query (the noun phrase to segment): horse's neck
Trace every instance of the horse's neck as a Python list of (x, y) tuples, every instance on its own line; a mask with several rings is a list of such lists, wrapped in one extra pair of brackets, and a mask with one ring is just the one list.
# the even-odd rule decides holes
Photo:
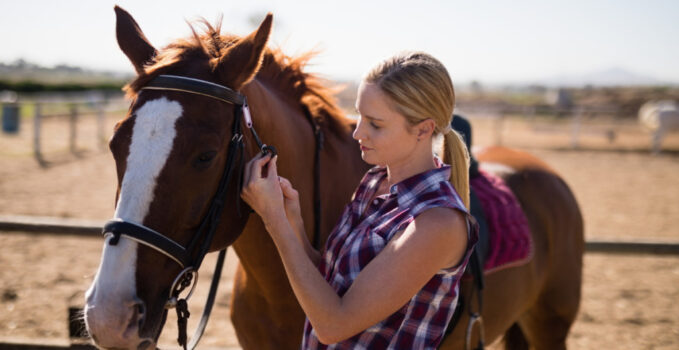
[[(313, 192), (314, 181), (320, 181), (322, 206), (321, 225), (321, 242), (323, 242), (338, 219), (345, 204), (349, 202), (351, 196), (367, 167), (361, 159), (357, 143), (351, 137), (352, 128), (346, 120), (334, 119), (326, 125), (334, 124), (332, 128), (324, 128), (324, 141), (320, 159), (321, 165), (320, 179), (314, 179), (314, 152), (316, 148), (316, 142), (311, 123), (305, 115), (302, 107), (298, 102), (286, 100), (284, 96), (262, 82), (254, 81), (244, 89), (253, 113), (253, 122), (263, 142), (275, 146), (279, 153), (278, 166), (279, 174), (289, 179), (300, 195), (300, 202), (307, 235), (311, 241), (314, 227)], [(258, 216), (252, 214), (241, 236), (233, 245), (247, 275), (247, 287), (255, 289), (272, 302), (289, 302), (294, 296), (289, 288), (283, 267), (275, 247)], [(287, 291), (284, 298), (281, 294), (283, 290)]]

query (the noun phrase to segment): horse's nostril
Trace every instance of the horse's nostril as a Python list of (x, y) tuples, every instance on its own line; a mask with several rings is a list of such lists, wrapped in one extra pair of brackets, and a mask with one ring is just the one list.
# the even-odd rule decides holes
[(145, 306), (143, 302), (140, 302), (135, 304), (136, 310), (139, 315), (144, 315), (145, 313)]
[(145, 306), (144, 302), (140, 301), (137, 301), (134, 305), (133, 307), (134, 313), (137, 319), (139, 329), (141, 329), (142, 328), (145, 321)]
[(152, 344), (154, 343), (149, 340), (145, 340), (140, 343), (137, 348), (139, 350), (147, 350), (152, 349), (154, 345)]

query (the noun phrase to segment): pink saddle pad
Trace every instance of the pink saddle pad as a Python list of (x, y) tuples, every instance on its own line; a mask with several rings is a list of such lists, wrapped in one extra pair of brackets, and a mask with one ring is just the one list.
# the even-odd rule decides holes
[(475, 191), (481, 203), (488, 224), (489, 246), (483, 271), (487, 274), (506, 268), (523, 265), (532, 259), (533, 252), (533, 244), (527, 219), (516, 197), (511, 191), (502, 178), (490, 173), (480, 170), (480, 176), (470, 180), (470, 185)]

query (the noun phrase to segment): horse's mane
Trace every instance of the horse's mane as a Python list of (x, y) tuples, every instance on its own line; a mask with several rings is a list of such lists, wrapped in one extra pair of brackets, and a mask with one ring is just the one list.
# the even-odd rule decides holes
[[(308, 110), (318, 125), (325, 125), (332, 131), (341, 132), (342, 126), (341, 120), (345, 119), (344, 114), (337, 105), (334, 95), (339, 89), (335, 87), (330, 87), (328, 81), (314, 74), (305, 72), (305, 67), (309, 60), (315, 56), (315, 52), (311, 51), (294, 57), (284, 54), (280, 48), (273, 49), (266, 47), (261, 66), (255, 79), (263, 80), (277, 88), (285, 95), (292, 99)], [(212, 69), (207, 65), (211, 58), (220, 57), (226, 49), (239, 40), (238, 36), (227, 34), (221, 35), (221, 20), (214, 27), (203, 19), (198, 22), (205, 27), (204, 33), (198, 34), (192, 24), (189, 25), (193, 33), (192, 37), (177, 40), (160, 50), (154, 58), (145, 65), (143, 73), (138, 75), (135, 79), (124, 88), (129, 97), (135, 97), (144, 85), (157, 76), (175, 68), (186, 67), (190, 64), (194, 65), (198, 62), (204, 62), (207, 69)]]

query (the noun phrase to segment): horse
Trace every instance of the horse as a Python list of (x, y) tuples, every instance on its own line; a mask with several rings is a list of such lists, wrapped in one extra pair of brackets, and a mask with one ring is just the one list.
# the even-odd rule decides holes
[(641, 106), (638, 113), (638, 120), (644, 127), (652, 133), (652, 152), (656, 154), (660, 152), (663, 138), (667, 133), (675, 130), (679, 130), (679, 103), (671, 100), (662, 100), (658, 101), (648, 101)]
[[(116, 33), (119, 46), (138, 73), (126, 89), (132, 101), (128, 114), (116, 126), (110, 144), (117, 171), (116, 209), (112, 226), (107, 225), (100, 267), (86, 295), (85, 322), (94, 344), (106, 348), (154, 348), (166, 319), (168, 306), (178, 305), (177, 294), (191, 283), (192, 274), (184, 275), (185, 268), (198, 254), (186, 248), (197, 246), (213, 252), (232, 245), (239, 259), (231, 301), (231, 320), (243, 349), (298, 349), (305, 316), (292, 291), (278, 253), (260, 218), (250, 212), (239, 196), (242, 165), (265, 148), (260, 143), (274, 144), (279, 155), (278, 169), (299, 191), (306, 232), (311, 236), (318, 226), (321, 247), (368, 166), (362, 161), (358, 145), (351, 135), (355, 125), (335, 104), (332, 92), (319, 77), (303, 71), (310, 54), (291, 57), (266, 46), (273, 22), (269, 13), (257, 30), (244, 37), (221, 34), (221, 22), (214, 26), (204, 21), (205, 33), (180, 39), (159, 50), (152, 46), (131, 14), (116, 6)], [(527, 212), (537, 249), (530, 264), (487, 275), (484, 315), (487, 341), (508, 334), (508, 343), (528, 343), (539, 349), (562, 348), (579, 306), (583, 246), (582, 219), (575, 199), (563, 180), (531, 158), (506, 150), (491, 150), (481, 158), (502, 163), (506, 151), (519, 167), (504, 175)], [(443, 341), (442, 349), (460, 348), (463, 336), (461, 326)], [(213, 227), (214, 235), (202, 236), (205, 217), (219, 218), (207, 226)], [(240, 133), (240, 119), (253, 131)], [(164, 78), (176, 82), (171, 87), (158, 82)], [(470, 283), (463, 282), (462, 292), (470, 290)], [(176, 87), (200, 85), (200, 90)], [(315, 159), (321, 165), (315, 176)], [(316, 190), (321, 206), (315, 206)], [(167, 253), (168, 248), (181, 253)]]

